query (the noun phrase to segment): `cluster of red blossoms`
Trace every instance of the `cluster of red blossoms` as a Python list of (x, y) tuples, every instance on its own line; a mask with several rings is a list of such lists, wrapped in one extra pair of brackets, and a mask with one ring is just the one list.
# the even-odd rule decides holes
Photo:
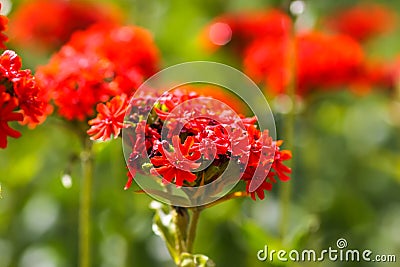
[[(321, 31), (313, 30), (293, 34), (293, 26), (290, 18), (286, 13), (276, 10), (248, 12), (244, 13), (223, 15), (215, 19), (205, 30), (203, 34), (207, 47), (215, 47), (227, 46), (239, 51), (242, 56), (244, 71), (257, 82), (264, 83), (270, 94), (274, 95), (284, 92), (291, 80), (296, 81), (296, 92), (301, 95), (307, 94), (316, 89), (331, 89), (346, 85), (357, 85), (368, 82), (370, 86), (380, 86), (388, 84), (387, 78), (392, 76), (388, 73), (382, 73), (372, 69), (366, 59), (362, 46), (357, 40), (362, 40), (383, 32), (390, 28), (393, 15), (384, 8), (377, 6), (358, 6), (335, 17), (336, 26), (329, 24), (339, 32), (337, 33), (326, 33)], [(368, 10), (373, 10), (372, 14), (379, 14), (378, 20), (371, 20), (371, 15)]]
[(242, 53), (250, 43), (258, 39), (262, 36), (266, 37), (267, 36), (275, 39), (287, 38), (292, 26), (291, 19), (284, 13), (278, 10), (272, 10), (225, 14), (214, 19), (204, 30), (202, 34), (203, 45), (208, 49), (212, 51), (223, 45), (227, 45), (237, 52)]
[[(14, 52), (10, 50), (5, 50), (0, 56), (0, 148), (7, 148), (7, 136), (17, 138), (21, 136), (20, 132), (10, 127), (9, 123), (15, 121), (34, 126), (43, 121), (45, 116), (49, 109), (46, 99), (43, 92), (37, 84), (35, 79), (29, 70), (21, 70), (22, 65), (20, 57)], [(0, 15), (0, 47), (5, 48), (4, 42), (8, 38), (2, 33), (6, 28), (7, 18)]]
[[(5, 49), (6, 47), (4, 43), (8, 40), (8, 37), (3, 33), (6, 29), (6, 26), (8, 21), (7, 17), (0, 15), (0, 49)], [(1, 8), (1, 3), (0, 5), (0, 10)]]
[[(58, 53), (54, 54), (48, 64), (37, 69), (36, 76), (41, 85), (49, 91), (49, 97), (53, 100), (59, 114), (68, 120), (77, 120), (84, 121), (94, 117), (96, 105), (100, 103), (107, 102), (111, 97), (124, 94), (129, 95), (136, 90), (143, 80), (156, 72), (158, 68), (158, 50), (154, 43), (151, 35), (147, 30), (133, 26), (122, 26), (111, 24), (97, 24), (86, 30), (77, 32), (71, 37), (70, 41), (63, 46)], [(102, 104), (98, 108), (99, 113), (103, 111)]]
[[(101, 116), (92, 121), (92, 127), (89, 131), (93, 138), (105, 140), (117, 135), (123, 127), (127, 128), (135, 126), (130, 146), (131, 150), (128, 166), (129, 170), (126, 190), (130, 187), (136, 172), (145, 172), (145, 165), (149, 158), (153, 167), (148, 171), (154, 175), (162, 176), (162, 180), (165, 184), (172, 183), (179, 187), (194, 187), (212, 182), (219, 178), (222, 172), (230, 161), (234, 163), (239, 167), (241, 180), (246, 184), (247, 190), (255, 200), (257, 195), (262, 200), (265, 196), (265, 190), (271, 190), (277, 178), (286, 182), (289, 178), (287, 174), (292, 171), (282, 162), (291, 158), (291, 152), (279, 148), (282, 142), (272, 140), (267, 131), (261, 132), (257, 127), (255, 118), (249, 118), (238, 116), (232, 110), (227, 110), (221, 102), (216, 102), (209, 98), (204, 98), (192, 91), (175, 90), (156, 97), (149, 96), (134, 98), (130, 103), (124, 98), (116, 97), (100, 109)], [(253, 179), (260, 181), (260, 185), (254, 192), (250, 192), (250, 184)], [(206, 169), (200, 169), (204, 161), (213, 161)], [(124, 113), (129, 110), (128, 121), (124, 121)], [(149, 114), (148, 121), (141, 119), (144, 114)], [(165, 139), (162, 133), (166, 128)], [(179, 105), (179, 111), (173, 110)], [(149, 103), (156, 103), (153, 108)], [(205, 109), (208, 105), (213, 108)]]
[(383, 33), (384, 33), (394, 28), (396, 17), (394, 13), (389, 9), (382, 5), (367, 3), (369, 4), (360, 4), (337, 12), (326, 19), (326, 25), (333, 30), (351, 36), (357, 40), (364, 41)]
[[(305, 95), (315, 88), (322, 89), (332, 88), (349, 83), (361, 74), (362, 68), (364, 61), (364, 54), (360, 45), (348, 36), (344, 35), (329, 35), (319, 32), (309, 32), (296, 35), (294, 40), (295, 58), (297, 93), (301, 95)], [(291, 66), (289, 49), (291, 45), (288, 39), (272, 39), (267, 38), (252, 43), (245, 52), (244, 63), (244, 69), (246, 73), (256, 81), (260, 82), (265, 81), (269, 88), (269, 92), (273, 94), (284, 93), (290, 81), (290, 72)]]
[(89, 1), (67, 0), (38, 0), (34, 1), (23, 1), (16, 12), (12, 14), (10, 26), (10, 39), (13, 43), (25, 48), (28, 47), (42, 48), (44, 51), (57, 49), (69, 40), (70, 36), (76, 31), (85, 29), (96, 23), (114, 22), (116, 23), (121, 21), (120, 12), (114, 12), (114, 7), (112, 6), (96, 3)]

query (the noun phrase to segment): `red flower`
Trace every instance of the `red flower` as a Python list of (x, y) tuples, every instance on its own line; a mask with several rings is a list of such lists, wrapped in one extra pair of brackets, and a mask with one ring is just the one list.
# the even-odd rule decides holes
[(17, 138), (21, 136), (19, 132), (11, 128), (8, 123), (12, 121), (23, 121), (23, 115), (14, 111), (18, 106), (16, 98), (10, 98), (8, 94), (3, 91), (0, 95), (0, 148), (6, 148), (7, 144), (7, 136), (14, 137), (12, 138)]
[[(304, 95), (314, 89), (332, 88), (338, 86), (351, 83), (358, 74), (362, 71), (364, 60), (364, 56), (363, 51), (360, 45), (349, 37), (342, 35), (329, 35), (317, 32), (308, 32), (295, 37), (296, 46), (297, 92)], [(245, 73), (259, 81), (265, 81), (270, 93), (274, 94), (283, 93), (289, 82), (290, 73), (288, 71), (291, 58), (288, 58), (289, 44), (287, 39), (263, 39), (255, 42), (247, 49), (245, 56), (244, 63)]]
[[(238, 115), (219, 102), (190, 91), (174, 90), (157, 97), (140, 98), (131, 100), (131, 110), (127, 125), (136, 125), (135, 135), (129, 136), (132, 149), (127, 166), (131, 170), (125, 189), (130, 186), (137, 172), (148, 172), (148, 158), (154, 167), (149, 172), (154, 175), (161, 175), (164, 183), (173, 183), (177, 186), (195, 187), (212, 183), (221, 177), (228, 165), (232, 162), (231, 176), (237, 175), (247, 186), (247, 191), (255, 199), (257, 195), (262, 200), (265, 196), (265, 190), (270, 190), (276, 178), (286, 182), (289, 178), (287, 174), (292, 171), (282, 162), (291, 158), (290, 152), (278, 149), (282, 142), (272, 140), (267, 131), (262, 134), (256, 125), (257, 121), (255, 117), (248, 118)], [(139, 120), (144, 114), (149, 114), (147, 121)], [(166, 140), (162, 140), (161, 132), (165, 130)], [(155, 107), (144, 107), (155, 102)], [(205, 107), (213, 107), (209, 109)]]
[(34, 1), (25, 1), (19, 7), (13, 15), (10, 21), (10, 26), (11, 40), (17, 44), (24, 47), (29, 46), (37, 48), (50, 49), (56, 49), (68, 41), (73, 32), (85, 29), (93, 24), (102, 22), (120, 22), (120, 17), (114, 6), (100, 4), (95, 2), (71, 0), (72, 1), (58, 0), (38, 0)]
[(367, 77), (369, 78), (370, 84), (380, 87), (380, 88), (394, 90), (400, 83), (400, 55), (398, 55), (393, 61), (384, 63), (376, 63), (370, 67)]
[(38, 68), (36, 75), (42, 87), (48, 89), (50, 96), (54, 101), (60, 115), (69, 120), (86, 120), (94, 115), (94, 108), (97, 103), (107, 101), (111, 96), (116, 94), (107, 80), (113, 78), (113, 68), (111, 63), (105, 59), (103, 59), (92, 53), (81, 53), (69, 46), (64, 46), (61, 51), (53, 56), (48, 65)]
[(5, 78), (11, 81), (13, 81), (17, 79), (20, 73), (20, 69), (22, 65), (20, 57), (13, 51), (9, 50), (5, 50), (7, 51), (4, 51), (0, 58), (0, 73), (2, 78)]
[(51, 112), (51, 108), (49, 106), (47, 102), (47, 96), (45, 92), (38, 85), (36, 81), (34, 76), (32, 76), (30, 70), (25, 70), (20, 72), (20, 77), (15, 81), (14, 88), (15, 94), (18, 99), (20, 108), (21, 108), (25, 118), (24, 123), (27, 123), (33, 126), (44, 121), (45, 115)]
[(283, 182), (290, 180), (288, 174), (292, 172), (290, 168), (283, 164), (283, 161), (289, 160), (292, 156), (290, 151), (285, 150), (281, 151), (280, 148), (282, 141), (272, 141), (267, 132), (264, 132), (260, 139), (256, 140), (253, 144), (251, 150), (249, 162), (241, 179), (246, 182), (246, 190), (255, 201), (257, 196), (261, 199), (265, 199), (265, 190), (269, 191), (272, 189), (273, 183), (276, 183), (276, 177)]
[(362, 68), (364, 63), (364, 53), (359, 43), (345, 35), (328, 35), (321, 33), (310, 33), (302, 34), (297, 37), (298, 56), (297, 60), (298, 74), (298, 85), (300, 90), (305, 91), (311, 90), (316, 88), (320, 89), (343, 85), (350, 83), (358, 75)]
[(376, 61), (371, 60), (365, 63), (363, 67), (362, 71), (355, 80), (353, 84), (351, 89), (357, 93), (362, 94), (368, 93), (373, 89), (393, 90), (396, 86), (399, 81), (400, 73), (400, 56), (398, 59), (392, 62), (388, 62)]
[(238, 13), (225, 14), (217, 18), (209, 25), (205, 29), (202, 34), (202, 41), (206, 48), (213, 50), (221, 46), (228, 44), (232, 46), (234, 50), (241, 52), (252, 42), (257, 39), (266, 37), (271, 38), (281, 38), (286, 36), (290, 33), (292, 25), (290, 17), (286, 14), (278, 10), (270, 9), (272, 10), (258, 11), (253, 11)]
[(7, 122), (15, 121), (19, 121), (23, 124), (29, 123), (32, 127), (43, 121), (45, 117), (49, 112), (48, 105), (44, 92), (36, 83), (35, 79), (29, 70), (21, 70), (21, 60), (15, 52), (7, 50), (0, 56), (0, 142), (0, 148), (5, 148), (7, 145), (7, 136), (16, 138), (20, 136), (20, 133), (10, 128)]
[(127, 107), (127, 98), (125, 94), (121, 96), (116, 96), (110, 101), (105, 104), (101, 103), (97, 104), (97, 110), (98, 114), (96, 118), (91, 120), (88, 122), (91, 127), (87, 132), (91, 137), (92, 140), (105, 140), (109, 139), (113, 137), (114, 139), (118, 137), (123, 126), (123, 122), (125, 114)]
[(272, 166), (273, 172), (270, 172), (276, 175), (280, 180), (285, 182), (286, 181), (290, 180), (290, 178), (287, 174), (291, 173), (291, 169), (285, 165), (284, 166), (283, 162), (292, 158), (292, 153), (288, 150), (281, 150), (279, 149), (280, 143), (276, 148), (274, 160)]
[(375, 36), (386, 32), (394, 27), (396, 18), (394, 13), (385, 6), (374, 4), (360, 4), (338, 12), (329, 17), (326, 22), (328, 27), (334, 30), (348, 35), (361, 41), (369, 39)]
[(257, 83), (265, 82), (268, 89), (268, 92), (274, 95), (277, 94), (282, 93), (288, 84), (290, 75), (288, 60), (290, 60), (288, 51), (289, 43), (289, 38), (265, 38), (254, 42), (245, 52), (244, 63), (244, 71)]
[(200, 153), (195, 153), (189, 154), (190, 149), (194, 142), (194, 137), (187, 137), (183, 145), (180, 142), (179, 136), (174, 136), (172, 139), (172, 143), (174, 151), (170, 152), (163, 146), (167, 145), (164, 143), (159, 146), (160, 147), (159, 151), (162, 155), (151, 158), (151, 162), (155, 167), (151, 171), (152, 174), (157, 175), (163, 175), (163, 183), (171, 182), (169, 183), (175, 182), (176, 186), (180, 187), (183, 186), (184, 181), (191, 183), (195, 181), (197, 177), (191, 171), (199, 167), (200, 163), (192, 162), (200, 158)]
[(94, 52), (102, 58), (105, 58), (114, 64), (115, 72), (114, 81), (120, 91), (129, 95), (142, 83), (144, 79), (156, 73), (158, 69), (159, 53), (157, 48), (153, 40), (151, 33), (142, 28), (134, 26), (116, 26), (112, 24), (98, 24), (91, 27), (87, 31), (78, 32), (72, 36), (69, 44), (80, 52), (85, 53)]
[(128, 181), (126, 183), (124, 187), (124, 190), (128, 190), (131, 186), (135, 175), (136, 175), (136, 170), (132, 168), (127, 172)]
[(158, 53), (150, 35), (146, 30), (137, 27), (129, 26), (121, 27), (109, 25), (95, 25), (87, 30), (74, 34), (69, 42), (56, 54), (52, 58), (47, 65), (39, 68), (36, 75), (43, 87), (48, 88), (60, 115), (69, 120), (87, 120), (93, 117), (95, 105), (108, 101), (111, 97), (125, 93), (129, 95), (137, 88), (144, 79), (153, 74), (157, 70)]
[[(0, 15), (0, 49), (6, 49), (6, 47), (4, 43), (5, 42), (8, 40), (8, 37), (3, 33), (6, 29), (8, 27), (6, 27), (8, 20), (6, 16)], [(1, 9), (1, 2), (0, 4), (0, 11)]]

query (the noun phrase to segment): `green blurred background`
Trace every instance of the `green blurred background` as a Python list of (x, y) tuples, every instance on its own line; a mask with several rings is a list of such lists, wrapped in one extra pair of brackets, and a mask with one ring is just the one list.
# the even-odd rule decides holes
[[(296, 116), (292, 187), (293, 191), (289, 235), (283, 240), (278, 236), (280, 207), (278, 194), (280, 183), (264, 201), (234, 200), (204, 211), (201, 218), (194, 251), (210, 256), (218, 266), (249, 267), (279, 265), (284, 263), (259, 262), (255, 254), (267, 244), (271, 249), (290, 248), (322, 250), (330, 246), (335, 247), (337, 238), (346, 238), (350, 248), (369, 249), (376, 254), (395, 254), (400, 262), (400, 128), (395, 119), (396, 113), (392, 108), (396, 104), (390, 93), (377, 90), (363, 96), (356, 95), (348, 90), (318, 93), (303, 102), (303, 108)], [(80, 165), (70, 160), (79, 153), (80, 147), (78, 138), (61, 126), (59, 119), (52, 117), (32, 131), (15, 125), (24, 135), (19, 139), (9, 139), (8, 148), (0, 151), (0, 180), (2, 191), (0, 202), (0, 267), (58, 267), (77, 266), (78, 206), (80, 182)], [(93, 198), (93, 266), (109, 267), (140, 266), (174, 266), (161, 240), (151, 232), (152, 212), (149, 208), (151, 197), (122, 190), (127, 177), (120, 140), (103, 143), (95, 143), (96, 167)], [(239, 62), (225, 51), (211, 55), (202, 50), (197, 40), (203, 27), (217, 15), (226, 12), (280, 5), (280, 1), (255, 0), (194, 0), (190, 1), (180, 0), (120, 0), (112, 2), (126, 12), (127, 21), (147, 28), (152, 31), (162, 54), (163, 66), (194, 60), (214, 60), (240, 68)], [(373, 40), (364, 46), (368, 54), (376, 58), (392, 59), (400, 50), (400, 31), (399, 27), (392, 33)], [(315, 20), (350, 1), (307, 1), (307, 9)], [(38, 64), (47, 62), (47, 58), (16, 48), (23, 58), (25, 67), (34, 67)], [(358, 266), (364, 263), (323, 262), (288, 264), (292, 266)], [(278, 135), (284, 139), (285, 115), (276, 112)], [(60, 179), (68, 169), (72, 178), (72, 188), (65, 188)], [(380, 1), (396, 11), (400, 10), (400, 1)], [(398, 266), (399, 263), (371, 263), (367, 266)], [(13, 1), (13, 9), (18, 8), (19, 1)]]

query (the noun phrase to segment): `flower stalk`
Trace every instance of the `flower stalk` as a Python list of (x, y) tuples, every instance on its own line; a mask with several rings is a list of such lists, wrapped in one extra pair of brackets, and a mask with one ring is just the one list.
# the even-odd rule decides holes
[(196, 236), (197, 228), (198, 223), (201, 211), (201, 208), (196, 207), (192, 209), (192, 217), (191, 215), (189, 226), (187, 239), (186, 243), (187, 247), (187, 251), (188, 253), (192, 253), (193, 251), (193, 247)]
[[(289, 34), (288, 41), (289, 53), (287, 65), (290, 71), (289, 82), (286, 89), (286, 92), (289, 97), (291, 101), (292, 106), (289, 112), (285, 121), (285, 126), (284, 135), (286, 148), (291, 151), (293, 151), (293, 143), (294, 136), (296, 104), (297, 68), (297, 50), (296, 45), (295, 30), (293, 26)], [(291, 183), (286, 183), (281, 185), (282, 187), (280, 193), (281, 216), (280, 221), (280, 235), (283, 240), (286, 236), (288, 231), (290, 218), (290, 207), (292, 191), (292, 187)], [(287, 163), (288, 167), (292, 167), (290, 161)], [(291, 1), (288, 1), (290, 7)]]
[(91, 236), (91, 200), (92, 194), (93, 172), (93, 164), (92, 141), (87, 138), (83, 138), (83, 150), (80, 157), (81, 161), (82, 171), (81, 191), (79, 205), (79, 267), (87, 267), (91, 266), (91, 246), (90, 242)]

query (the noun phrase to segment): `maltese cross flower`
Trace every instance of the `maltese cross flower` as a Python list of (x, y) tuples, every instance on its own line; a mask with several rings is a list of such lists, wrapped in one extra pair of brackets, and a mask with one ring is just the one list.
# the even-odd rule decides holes
[(98, 139), (105, 140), (111, 136), (113, 136), (114, 139), (118, 137), (123, 126), (123, 121), (126, 110), (126, 101), (127, 103), (126, 94), (121, 96), (116, 96), (110, 101), (105, 104), (101, 103), (97, 104), (97, 109), (98, 113), (97, 117), (93, 119), (88, 122), (91, 127), (87, 132), (91, 137), (92, 140), (96, 140)]
[(172, 144), (174, 151), (170, 152), (164, 147), (169, 145), (167, 142), (160, 143), (161, 149), (158, 149), (162, 156), (156, 156), (151, 159), (151, 163), (155, 166), (150, 172), (154, 175), (162, 175), (164, 183), (172, 182), (175, 178), (175, 184), (179, 187), (183, 186), (184, 180), (190, 183), (196, 181), (196, 175), (190, 171), (200, 167), (201, 163), (197, 163), (194, 161), (200, 158), (200, 153), (195, 153), (189, 154), (189, 151), (192, 146), (194, 142), (194, 137), (187, 137), (184, 143), (185, 144), (181, 144), (180, 139), (178, 135), (172, 137)]

